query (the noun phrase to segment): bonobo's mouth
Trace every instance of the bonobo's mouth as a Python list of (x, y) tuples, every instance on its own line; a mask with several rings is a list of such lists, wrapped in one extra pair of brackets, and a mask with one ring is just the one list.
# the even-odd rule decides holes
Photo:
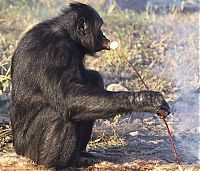
[(110, 40), (106, 38), (103, 43), (103, 49), (108, 50), (110, 50), (110, 45), (109, 44)]

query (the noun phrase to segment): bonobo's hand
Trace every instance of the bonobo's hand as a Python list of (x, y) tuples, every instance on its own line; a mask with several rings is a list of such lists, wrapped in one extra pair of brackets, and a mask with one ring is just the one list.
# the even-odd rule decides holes
[(139, 112), (149, 112), (158, 114), (160, 116), (165, 118), (166, 116), (170, 114), (170, 108), (168, 104), (165, 100), (160, 92), (150, 91), (139, 91), (141, 92), (137, 92), (133, 93), (133, 98), (130, 99), (134, 109), (134, 111)]

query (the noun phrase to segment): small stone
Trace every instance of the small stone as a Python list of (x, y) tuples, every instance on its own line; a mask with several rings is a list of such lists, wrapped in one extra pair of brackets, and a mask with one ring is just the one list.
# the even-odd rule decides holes
[(135, 132), (130, 132), (129, 135), (134, 136), (140, 135), (139, 134), (139, 132), (137, 131), (133, 131)]
[(108, 85), (106, 89), (109, 91), (116, 91), (114, 92), (119, 91), (128, 91), (128, 89), (119, 84), (112, 84)]

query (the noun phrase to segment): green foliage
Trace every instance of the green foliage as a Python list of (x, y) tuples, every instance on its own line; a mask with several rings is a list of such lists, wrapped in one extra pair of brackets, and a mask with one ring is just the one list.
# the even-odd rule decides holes
[(1, 55), (3, 59), (0, 63), (0, 70), (1, 74), (0, 75), (0, 83), (1, 87), (0, 91), (0, 95), (10, 87), (11, 80), (10, 77), (11, 67), (10, 65), (12, 53), (13, 53), (15, 46), (13, 42), (9, 42), (8, 37), (7, 36), (3, 36), (0, 31), (0, 57)]
[[(7, 68), (5, 74), (4, 75), (0, 75), (0, 82), (2, 86), (2, 90), (0, 90), (0, 95), (9, 88), (11, 81), (10, 74), (11, 66), (9, 66), (8, 70)], [(2, 66), (0, 66), (0, 67), (4, 67)]]
[(117, 114), (119, 115), (115, 115), (113, 119), (113, 124), (118, 124), (120, 120), (121, 116), (121, 114)]

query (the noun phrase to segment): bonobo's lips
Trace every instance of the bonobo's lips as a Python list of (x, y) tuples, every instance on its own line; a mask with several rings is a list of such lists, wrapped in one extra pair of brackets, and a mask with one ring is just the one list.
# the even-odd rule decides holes
[(103, 43), (103, 49), (108, 50), (110, 50), (110, 48), (109, 44), (110, 40), (106, 38)]

